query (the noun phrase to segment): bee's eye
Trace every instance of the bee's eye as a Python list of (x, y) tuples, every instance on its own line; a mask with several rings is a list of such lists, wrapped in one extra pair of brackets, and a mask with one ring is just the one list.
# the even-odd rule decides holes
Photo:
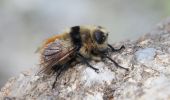
[(98, 44), (102, 44), (104, 41), (105, 43), (106, 37), (103, 32), (99, 31), (95, 31), (97, 32), (94, 32), (94, 38), (95, 40)]

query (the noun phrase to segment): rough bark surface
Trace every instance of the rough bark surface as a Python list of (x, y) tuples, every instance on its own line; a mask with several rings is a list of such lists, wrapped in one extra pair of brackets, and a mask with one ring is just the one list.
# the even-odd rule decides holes
[(54, 89), (52, 89), (52, 84), (55, 80), (55, 76), (48, 76), (42, 75), (36, 76), (35, 73), (38, 70), (30, 70), (26, 72), (21, 73), (19, 76), (11, 78), (0, 91), (0, 99), (11, 100), (73, 100), (170, 100), (170, 19), (166, 19), (166, 20), (157, 25), (157, 27), (150, 32), (136, 40), (129, 40), (114, 44), (113, 47), (120, 47), (123, 43), (127, 49), (119, 53), (112, 53), (111, 57), (119, 63), (120, 65), (130, 69), (128, 72), (122, 69), (115, 67), (110, 61), (102, 62), (97, 62), (91, 61), (90, 63), (95, 67), (100, 69), (100, 73), (97, 73), (93, 70), (89, 68), (85, 65), (79, 64), (71, 68), (62, 75), (58, 80)]

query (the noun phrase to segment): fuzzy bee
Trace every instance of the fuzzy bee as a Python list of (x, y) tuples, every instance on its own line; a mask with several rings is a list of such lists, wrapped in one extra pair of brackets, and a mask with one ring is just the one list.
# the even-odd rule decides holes
[(41, 69), (39, 73), (51, 74), (52, 73), (56, 72), (56, 79), (53, 84), (52, 87), (53, 89), (55, 86), (55, 84), (57, 79), (60, 75), (63, 72), (67, 70), (70, 66), (74, 66), (76, 62), (80, 62), (84, 63), (89, 67), (98, 72), (99, 69), (96, 68), (89, 64), (88, 60), (94, 60), (99, 61), (103, 59), (104, 58), (106, 58), (113, 62), (116, 66), (122, 68), (126, 70), (128, 70), (128, 69), (123, 67), (118, 64), (112, 59), (108, 56), (108, 53), (109, 49), (113, 51), (113, 52), (120, 51), (120, 50), (126, 48), (123, 46), (119, 49), (115, 49), (109, 44), (108, 43), (108, 32), (103, 27), (99, 26), (96, 26), (88, 25), (86, 26), (75, 26), (70, 28), (61, 34), (56, 35), (46, 40), (43, 45), (40, 51), (41, 57)]

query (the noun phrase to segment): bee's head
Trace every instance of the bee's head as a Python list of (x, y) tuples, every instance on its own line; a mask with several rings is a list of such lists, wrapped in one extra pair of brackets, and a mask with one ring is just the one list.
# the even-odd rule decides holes
[(100, 26), (96, 26), (94, 30), (92, 32), (92, 38), (96, 46), (94, 49), (97, 51), (95, 52), (104, 52), (102, 53), (107, 52), (108, 37), (108, 33), (104, 28)]

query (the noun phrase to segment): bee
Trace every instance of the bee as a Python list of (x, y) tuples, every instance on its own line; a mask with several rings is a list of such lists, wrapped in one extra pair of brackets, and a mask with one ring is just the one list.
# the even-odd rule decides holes
[(121, 66), (108, 56), (109, 49), (110, 51), (116, 52), (121, 50), (125, 48), (124, 46), (120, 46), (122, 47), (118, 49), (114, 49), (109, 43), (108, 45), (108, 31), (106, 31), (106, 29), (100, 26), (90, 25), (87, 25), (83, 26), (74, 26), (68, 29), (61, 34), (56, 35), (46, 40), (43, 45), (40, 51), (41, 57), (41, 69), (39, 73), (43, 73), (47, 74), (56, 73), (56, 79), (51, 87), (54, 88), (57, 80), (61, 73), (66, 71), (70, 66), (74, 66), (76, 61), (77, 62), (83, 63), (85, 64), (92, 69), (97, 72), (100, 70), (91, 65), (88, 61), (91, 60), (99, 61), (103, 59), (104, 58), (106, 58), (113, 62), (116, 66), (122, 68), (126, 70), (128, 70), (128, 69)]

